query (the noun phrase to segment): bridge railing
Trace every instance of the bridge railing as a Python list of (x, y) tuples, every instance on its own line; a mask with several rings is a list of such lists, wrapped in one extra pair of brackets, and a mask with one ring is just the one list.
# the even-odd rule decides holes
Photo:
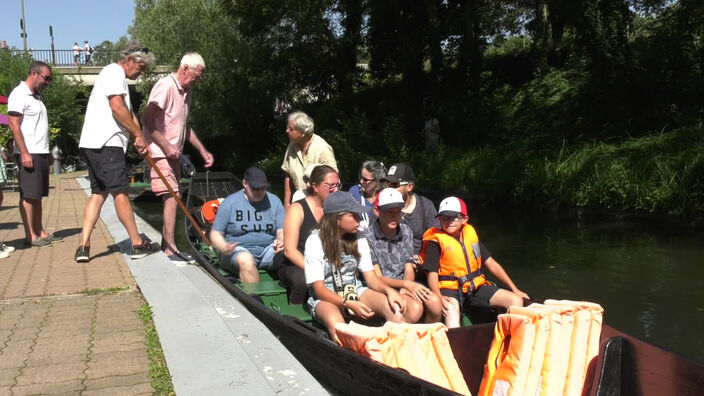
[(15, 55), (25, 55), (33, 60), (42, 61), (59, 67), (84, 66), (104, 66), (119, 60), (120, 50), (113, 50), (95, 49), (92, 54), (87, 59), (85, 51), (81, 51), (76, 62), (73, 50), (38, 50), (34, 49), (26, 51), (15, 49), (10, 50)]

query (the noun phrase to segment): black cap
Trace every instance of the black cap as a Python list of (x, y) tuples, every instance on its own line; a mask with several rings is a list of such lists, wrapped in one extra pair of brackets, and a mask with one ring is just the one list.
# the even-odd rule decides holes
[(415, 182), (415, 175), (413, 171), (410, 166), (404, 163), (398, 163), (392, 165), (388, 170), (387, 174), (382, 180), (393, 183), (400, 182), (398, 183), (407, 182)]
[(251, 188), (256, 189), (260, 189), (269, 187), (270, 185), (264, 172), (264, 171), (257, 167), (251, 167), (245, 171), (243, 179), (249, 184)]

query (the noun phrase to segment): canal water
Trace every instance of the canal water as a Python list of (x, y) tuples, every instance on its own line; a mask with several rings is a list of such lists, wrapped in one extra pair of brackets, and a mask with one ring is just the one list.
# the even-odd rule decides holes
[[(609, 220), (577, 221), (556, 216), (482, 207), (470, 207), (470, 220), (495, 259), (502, 264), (519, 288), (534, 297), (596, 301), (605, 308), (605, 322), (619, 329), (690, 358), (704, 362), (704, 294), (702, 287), (704, 276), (704, 231), (654, 222)], [(162, 219), (160, 202), (135, 202), (135, 212), (160, 231)], [(179, 215), (176, 232), (179, 246), (186, 250), (183, 227), (183, 216)]]

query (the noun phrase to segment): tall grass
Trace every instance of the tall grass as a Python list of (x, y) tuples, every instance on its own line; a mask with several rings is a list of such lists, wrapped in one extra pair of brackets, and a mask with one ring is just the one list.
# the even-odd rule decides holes
[(571, 145), (564, 144), (556, 148), (539, 151), (523, 143), (490, 149), (482, 148), (466, 151), (444, 146), (437, 153), (419, 153), (413, 159), (422, 184), (449, 192), (470, 192), (486, 198), (507, 198), (546, 205), (557, 205), (575, 207), (591, 207), (683, 215), (704, 213), (704, 134), (701, 125), (626, 139), (619, 142), (596, 142)]

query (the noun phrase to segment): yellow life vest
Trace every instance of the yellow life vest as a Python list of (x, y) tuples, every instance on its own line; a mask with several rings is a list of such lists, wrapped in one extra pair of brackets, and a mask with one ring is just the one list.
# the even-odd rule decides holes
[(421, 259), (425, 260), (425, 256), (428, 240), (438, 243), (440, 247), (440, 263), (438, 271), (439, 288), (444, 289), (460, 290), (458, 285), (462, 285), (462, 293), (475, 290), (487, 282), (481, 271), (482, 261), (478, 237), (474, 228), (468, 224), (464, 224), (458, 238), (451, 236), (440, 228), (430, 228), (423, 235), (423, 246), (420, 253)]

